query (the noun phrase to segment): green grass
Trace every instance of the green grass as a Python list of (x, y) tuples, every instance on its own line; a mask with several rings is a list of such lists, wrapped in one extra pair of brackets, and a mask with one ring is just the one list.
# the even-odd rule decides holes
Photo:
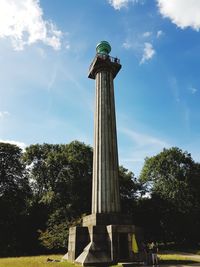
[(35, 256), (19, 257), (1, 258), (0, 259), (0, 267), (76, 267), (76, 266), (80, 267), (80, 265), (78, 265), (71, 263), (64, 261), (66, 262), (47, 262), (47, 260), (48, 258), (56, 260), (61, 260), (63, 255), (44, 255), (40, 256)]
[(47, 258), (59, 260), (61, 260), (61, 259), (63, 255), (46, 255), (42, 256), (38, 256), (22, 257), (2, 258), (0, 260), (0, 267), (75, 267), (76, 265), (70, 263), (64, 262), (47, 262)]
[(159, 255), (160, 263), (163, 264), (189, 264), (196, 263), (200, 262), (200, 257), (199, 257), (195, 255), (185, 255), (181, 253), (171, 253), (169, 254), (161, 254)]
[[(65, 262), (47, 262), (48, 258), (57, 260), (61, 260), (61, 259), (63, 255), (44, 255), (40, 256), (19, 257), (1, 258), (0, 259), (0, 267), (74, 267), (78, 266), (80, 267), (80, 265), (76, 265), (71, 263)], [(189, 264), (193, 263), (200, 262), (200, 256), (196, 255), (185, 255), (182, 253), (172, 253), (162, 254), (159, 255), (161, 265), (162, 264)]]

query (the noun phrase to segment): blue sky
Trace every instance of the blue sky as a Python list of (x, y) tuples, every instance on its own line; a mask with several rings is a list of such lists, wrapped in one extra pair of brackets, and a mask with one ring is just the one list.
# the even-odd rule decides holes
[(122, 68), (115, 80), (115, 92), (118, 138), (119, 157), (120, 163), (138, 175), (144, 162), (145, 157), (157, 154), (165, 147), (177, 146), (191, 153), (193, 158), (198, 162), (200, 157), (200, 90), (200, 37), (199, 33), (200, 25), (200, 0), (79, 0), (73, 1), (61, 0), (57, 1), (49, 0), (0, 0), (0, 141), (16, 143), (23, 147), (35, 143), (67, 143), (76, 139), (93, 146), (93, 128), (94, 94), (95, 85), (94, 81), (87, 78), (88, 68), (95, 55), (95, 48), (97, 43), (102, 40), (108, 40), (112, 47), (111, 55), (120, 57)]

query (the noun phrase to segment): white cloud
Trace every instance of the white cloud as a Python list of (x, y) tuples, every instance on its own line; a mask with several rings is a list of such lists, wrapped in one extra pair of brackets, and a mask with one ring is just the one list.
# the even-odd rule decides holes
[(70, 44), (68, 42), (65, 46), (65, 47), (68, 51), (70, 48)]
[(30, 45), (40, 41), (47, 45), (52, 47), (56, 50), (60, 49), (61, 43), (62, 32), (56, 28), (55, 24), (50, 21), (43, 20), (43, 13), (39, 0), (0, 0), (0, 38), (8, 38), (11, 40), (13, 48), (16, 50), (23, 50), (26, 45)]
[(165, 141), (158, 139), (160, 138), (155, 138), (155, 137), (134, 131), (127, 128), (123, 128), (119, 130), (131, 138), (137, 145), (142, 146), (146, 146), (153, 145), (160, 148), (168, 147), (168, 145)]
[(0, 118), (3, 118), (9, 116), (11, 114), (7, 111), (0, 111)]
[(143, 55), (141, 60), (140, 63), (141, 64), (142, 64), (147, 61), (151, 59), (152, 59), (156, 52), (155, 51), (151, 43), (146, 42), (144, 45)]
[(175, 24), (179, 27), (183, 29), (187, 27), (190, 27), (198, 31), (200, 28), (200, 1), (198, 0), (175, 0), (171, 1), (167, 0), (157, 0), (159, 10), (163, 17), (167, 17), (168, 18)]
[(115, 8), (113, 9), (119, 10), (124, 7), (128, 7), (129, 2), (130, 3), (134, 3), (132, 4), (137, 3), (142, 0), (108, 0), (109, 4)]
[(143, 37), (146, 37), (144, 38), (149, 37), (152, 35), (152, 34), (153, 33), (148, 31), (143, 33)]
[(127, 39), (122, 45), (124, 48), (128, 50), (129, 49), (133, 46), (132, 45)]
[(157, 31), (156, 37), (159, 38), (164, 34), (162, 30), (158, 30), (160, 31)]
[[(126, 39), (122, 46), (124, 48), (127, 50), (133, 50), (136, 55), (140, 60), (139, 59), (140, 64), (142, 64), (151, 59), (152, 59), (156, 52), (152, 44), (148, 42), (144, 42), (144, 38), (143, 34), (138, 34), (140, 35), (134, 35), (137, 36), (133, 39), (132, 37)], [(149, 35), (148, 33), (147, 35)]]
[(196, 94), (198, 90), (198, 89), (194, 87), (190, 87), (189, 90), (192, 94)]
[(169, 80), (169, 84), (172, 91), (173, 96), (176, 102), (179, 103), (181, 101), (180, 92), (180, 91), (177, 79), (175, 78), (177, 77), (170, 77)]
[(121, 134), (125, 135), (125, 139), (128, 140), (128, 147), (126, 147), (122, 149), (120, 149), (119, 157), (120, 163), (126, 167), (131, 170), (138, 176), (144, 164), (144, 160), (146, 157), (150, 157), (155, 155), (163, 150), (163, 148), (169, 148), (171, 145), (162, 139), (148, 134), (135, 131), (126, 126), (124, 127), (119, 128), (119, 132), (120, 136)]
[(11, 140), (1, 140), (0, 138), (0, 143), (9, 143), (15, 145), (16, 145), (22, 149), (24, 150), (27, 145), (25, 143), (17, 141)]

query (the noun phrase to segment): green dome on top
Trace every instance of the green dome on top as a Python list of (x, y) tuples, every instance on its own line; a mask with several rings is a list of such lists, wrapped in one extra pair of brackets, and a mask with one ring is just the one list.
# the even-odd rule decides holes
[(110, 44), (106, 41), (102, 41), (98, 44), (97, 44), (96, 48), (96, 52), (101, 54), (105, 54), (108, 55), (110, 53), (111, 49), (111, 48)]

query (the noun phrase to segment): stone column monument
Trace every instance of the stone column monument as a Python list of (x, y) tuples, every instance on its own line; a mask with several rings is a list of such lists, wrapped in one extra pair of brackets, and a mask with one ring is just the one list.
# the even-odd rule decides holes
[(107, 41), (101, 41), (96, 48), (96, 55), (90, 66), (88, 77), (96, 81), (94, 131), (93, 175), (92, 196), (92, 209), (91, 214), (83, 218), (82, 226), (73, 227), (69, 229), (69, 234), (68, 253), (63, 257), (69, 261), (79, 263), (85, 266), (95, 266), (100, 265), (107, 266), (121, 262), (128, 262), (137, 260), (139, 254), (134, 253), (132, 247), (132, 242), (136, 235), (139, 247), (140, 237), (136, 228), (132, 223), (131, 218), (121, 212), (119, 188), (118, 167), (118, 156), (115, 112), (114, 89), (113, 81), (121, 67), (119, 59), (110, 56), (111, 46)]
[(94, 145), (93, 172), (92, 206), (92, 214), (101, 213), (113, 213), (120, 212), (119, 184), (118, 183), (118, 156), (117, 145), (116, 124), (115, 113), (114, 90), (113, 79), (117, 74), (121, 67), (119, 60), (110, 58), (108, 55), (111, 50), (110, 44), (104, 41), (97, 45), (96, 52), (97, 50), (97, 55), (91, 65), (89, 71), (89, 78), (96, 80), (96, 96), (95, 105), (96, 103), (95, 114)]

